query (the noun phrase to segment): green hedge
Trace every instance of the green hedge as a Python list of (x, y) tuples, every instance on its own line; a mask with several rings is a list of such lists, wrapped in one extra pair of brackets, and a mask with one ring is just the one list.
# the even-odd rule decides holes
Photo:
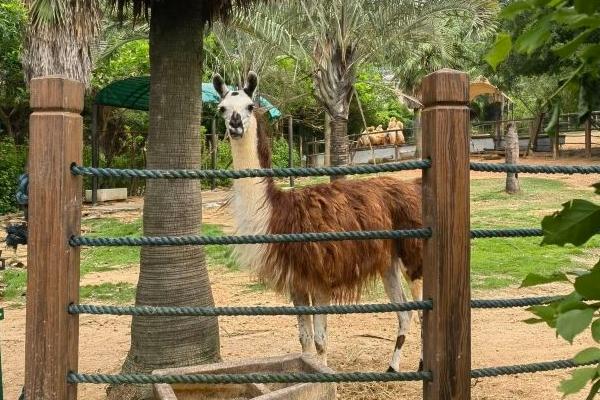
[(25, 172), (27, 154), (25, 146), (16, 146), (11, 138), (2, 138), (0, 141), (0, 214), (18, 211), (19, 207), (15, 198), (18, 182), (18, 177)]

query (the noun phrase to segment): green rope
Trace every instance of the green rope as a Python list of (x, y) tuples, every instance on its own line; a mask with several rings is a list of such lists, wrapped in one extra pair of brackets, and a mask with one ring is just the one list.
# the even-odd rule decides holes
[(536, 174), (540, 173), (553, 174), (593, 174), (600, 173), (600, 165), (586, 166), (566, 166), (530, 165), (491, 163), (480, 163), (470, 162), (470, 168), (472, 171), (493, 172), (531, 173)]
[(431, 160), (416, 160), (373, 165), (344, 166), (330, 167), (302, 168), (256, 169), (232, 170), (150, 170), (128, 169), (96, 168), (71, 165), (71, 174), (86, 176), (138, 178), (155, 179), (175, 179), (179, 178), (190, 179), (229, 178), (236, 179), (254, 177), (302, 177), (330, 175), (329, 176), (391, 172), (406, 170), (425, 169), (431, 166)]
[(431, 236), (431, 231), (428, 227), (419, 229), (372, 231), (323, 232), (283, 234), (224, 236), (201, 236), (197, 235), (181, 236), (131, 237), (99, 237), (73, 236), (68, 243), (72, 246), (165, 246), (243, 244), (274, 243), (307, 242), (351, 240), (393, 239), (408, 238), (427, 238)]
[(166, 383), (170, 384), (183, 383), (192, 384), (196, 383), (211, 384), (256, 383), (303, 383), (360, 382), (420, 381), (430, 380), (432, 375), (426, 371), (417, 372), (352, 372), (330, 373), (305, 373), (301, 372), (289, 373), (258, 373), (236, 374), (205, 374), (171, 375), (127, 374), (112, 375), (106, 374), (92, 374), (68, 373), (68, 383), (117, 384), (145, 384)]
[[(420, 228), (417, 229), (369, 231), (325, 232), (319, 232), (284, 234), (248, 235), (230, 236), (204, 236), (198, 235), (176, 236), (131, 237), (100, 237), (74, 236), (69, 240), (69, 244), (74, 247), (81, 246), (172, 246), (195, 245), (222, 245), (245, 244), (276, 243), (309, 242), (353, 240), (392, 239), (415, 238), (425, 239), (432, 236), (431, 228)], [(471, 238), (516, 237), (534, 237), (543, 236), (543, 230), (535, 228), (511, 228), (509, 229), (477, 229), (471, 231)]]
[[(178, 307), (144, 306), (118, 306), (71, 304), (68, 309), (69, 314), (116, 315), (155, 316), (258, 316), (291, 315), (340, 314), (371, 313), (377, 313), (420, 310), (430, 310), (434, 307), (431, 300), (397, 303), (369, 304), (352, 304), (317, 306), (299, 306), (295, 307), (285, 306), (216, 307)], [(471, 307), (477, 309), (506, 308), (531, 306), (550, 303), (561, 299), (564, 296), (544, 296), (540, 297), (509, 299), (497, 299), (471, 300)]]
[(544, 233), (542, 229), (534, 228), (509, 228), (507, 229), (479, 229), (471, 230), (471, 238), (488, 238), (505, 237), (503, 238), (512, 237), (537, 237), (544, 236)]
[(577, 363), (573, 360), (570, 359), (566, 360), (559, 360), (547, 362), (532, 363), (528, 364), (506, 366), (492, 367), (477, 369), (471, 371), (471, 378), (478, 378), (493, 377), (505, 375), (513, 375), (525, 373), (529, 373), (550, 371), (560, 369), (565, 369), (588, 365), (596, 364), (600, 362), (600, 360), (584, 363)]
[(432, 310), (432, 304), (431, 300), (400, 303), (368, 304), (353, 304), (318, 306), (275, 306), (265, 307), (261, 306), (249, 307), (164, 307), (142, 306), (114, 306), (71, 304), (68, 310), (70, 314), (120, 315), (151, 316), (258, 316), (291, 315), (338, 314), (371, 313), (393, 312), (417, 310)]
[[(236, 374), (198, 374), (176, 375), (124, 374), (85, 374), (70, 372), (67, 377), (68, 383), (75, 384), (85, 383), (100, 384), (154, 384), (158, 383), (175, 384), (222, 384), (245, 383), (318, 383), (347, 382), (380, 382), (403, 381), (426, 381), (431, 380), (433, 375), (430, 371), (419, 371), (415, 372), (388, 372), (384, 373), (372, 372), (311, 373), (296, 372), (292, 373), (258, 373)], [(481, 378), (549, 371), (553, 370), (573, 368), (580, 366), (597, 364), (600, 360), (579, 364), (572, 360), (557, 360), (555, 361), (475, 369), (471, 371), (471, 378)]]

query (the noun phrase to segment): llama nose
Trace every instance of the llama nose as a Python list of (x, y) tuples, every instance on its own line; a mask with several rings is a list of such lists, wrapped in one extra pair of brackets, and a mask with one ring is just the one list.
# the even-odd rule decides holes
[(235, 129), (237, 128), (241, 128), (243, 127), (242, 118), (240, 114), (236, 112), (234, 112), (231, 117), (229, 123), (230, 127)]

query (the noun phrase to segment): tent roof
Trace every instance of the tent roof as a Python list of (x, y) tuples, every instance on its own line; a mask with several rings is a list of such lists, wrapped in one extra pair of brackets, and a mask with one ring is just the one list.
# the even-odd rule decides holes
[[(112, 82), (98, 92), (95, 98), (95, 104), (137, 110), (148, 111), (149, 107), (150, 76), (138, 76)], [(216, 104), (220, 102), (220, 98), (211, 83), (202, 83), (202, 101), (205, 103), (212, 103)], [(281, 112), (268, 101), (260, 96), (259, 101), (261, 107), (267, 108), (271, 119), (276, 119), (281, 117)]]
[(470, 88), (469, 93), (470, 101), (472, 101), (477, 97), (481, 95), (489, 95), (493, 97), (495, 101), (500, 101), (504, 98), (511, 102), (513, 101), (498, 88), (490, 83), (488, 79), (482, 76), (480, 76), (470, 83)]

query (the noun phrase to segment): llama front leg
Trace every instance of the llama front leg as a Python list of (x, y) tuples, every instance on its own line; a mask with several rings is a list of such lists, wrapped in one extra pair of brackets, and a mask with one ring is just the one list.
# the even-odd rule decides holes
[[(402, 303), (406, 302), (406, 296), (401, 281), (400, 261), (394, 261), (389, 269), (383, 273), (382, 279), (386, 293), (392, 303)], [(400, 371), (401, 351), (410, 327), (412, 312), (408, 311), (397, 312), (398, 322), (398, 332), (395, 346), (388, 372)]]
[[(298, 322), (299, 338), (303, 353), (315, 353), (315, 345), (313, 333), (312, 319), (312, 315), (298, 315), (297, 318)], [(291, 298), (294, 306), (310, 306), (310, 298), (307, 292), (296, 292), (292, 291)]]
[[(327, 314), (314, 315), (314, 329), (315, 345), (317, 354), (324, 365), (327, 365)], [(316, 293), (313, 297), (313, 305), (318, 306), (325, 305), (329, 305), (332, 297), (327, 293)]]
[[(423, 283), (422, 279), (416, 279), (412, 281), (409, 281), (410, 289), (412, 293), (413, 299), (415, 301), (421, 301), (423, 298)], [(420, 324), (421, 349), (419, 366), (418, 370), (421, 371), (423, 370), (423, 310), (418, 310), (417, 312)]]

